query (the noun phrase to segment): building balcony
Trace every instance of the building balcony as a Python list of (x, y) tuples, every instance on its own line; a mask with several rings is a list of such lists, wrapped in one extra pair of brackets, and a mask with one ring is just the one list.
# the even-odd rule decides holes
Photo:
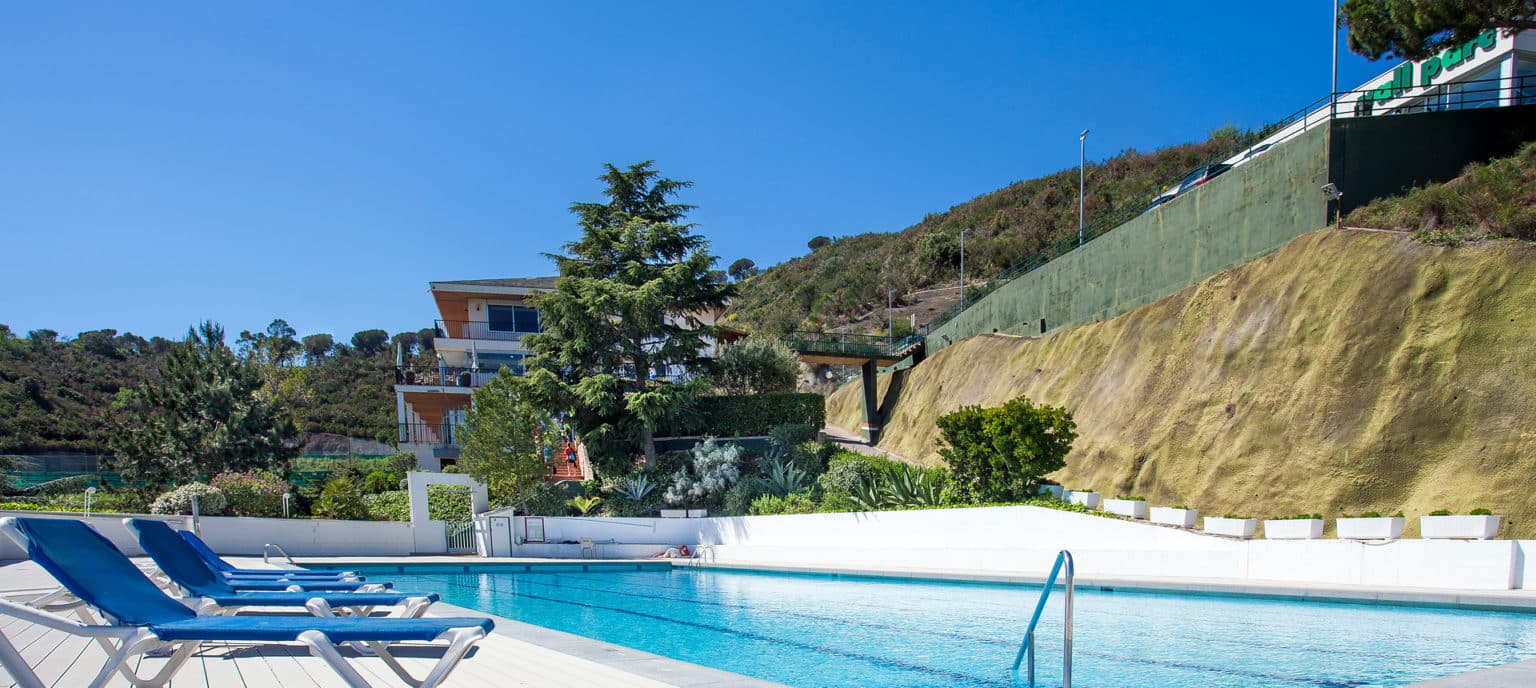
[(424, 445), (436, 448), (457, 448), (461, 445), (454, 425), (448, 424), (432, 424), (420, 422), (409, 422), (398, 424), (399, 433), (398, 440), (401, 445), (409, 444)]
[(419, 368), (407, 365), (396, 367), (396, 385), (411, 386), (477, 388), (489, 382), (499, 370), (487, 370), (480, 368), (442, 366)]
[(508, 342), (520, 343), (525, 335), (538, 333), (536, 329), (531, 330), (527, 329), (519, 330), (514, 323), (479, 321), (445, 320), (435, 320), (435, 327), (439, 338), (451, 339)]

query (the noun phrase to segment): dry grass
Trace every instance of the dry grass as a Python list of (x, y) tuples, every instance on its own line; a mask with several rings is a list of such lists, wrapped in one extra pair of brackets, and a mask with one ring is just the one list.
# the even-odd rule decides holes
[[(1363, 232), (1320, 231), (1300, 237), (1271, 256), (1211, 277), (1198, 285), (1119, 317), (1038, 338), (984, 335), (950, 346), (910, 372), (888, 422), (881, 446), (901, 455), (936, 464), (934, 418), (966, 404), (996, 405), (1019, 394), (1074, 410), (1081, 437), (1057, 479), (1065, 484), (1195, 506), (1208, 513), (1242, 512), (1258, 515), (1376, 511), (1417, 515), (1445, 507), (1461, 514), (1482, 506), (1506, 515), (1505, 535), (1536, 537), (1536, 508), (1530, 477), (1536, 470), (1536, 376), (1536, 249), (1517, 242), (1488, 242), (1461, 248), (1429, 247), (1406, 236)], [(857, 383), (841, 388), (829, 401), (829, 421), (844, 428), (857, 428), (861, 410)]]

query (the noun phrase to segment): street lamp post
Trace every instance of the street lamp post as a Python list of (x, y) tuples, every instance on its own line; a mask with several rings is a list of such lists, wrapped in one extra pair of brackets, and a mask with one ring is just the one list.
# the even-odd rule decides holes
[(894, 314), (893, 307), (895, 288), (888, 290), (888, 346), (894, 343)]
[(1333, 19), (1330, 33), (1332, 41), (1332, 82), (1330, 94), (1330, 120), (1336, 116), (1336, 102), (1338, 90), (1338, 42), (1339, 4), (1338, 0), (1334, 0)]
[(960, 266), (961, 276), (960, 285), (962, 305), (962, 310), (967, 306), (966, 285), (965, 258), (965, 244), (966, 236), (972, 228), (968, 227), (963, 229), (960, 235)]
[(1083, 244), (1085, 240), (1084, 207), (1085, 169), (1085, 140), (1090, 130), (1084, 129), (1080, 134), (1080, 177), (1079, 200), (1079, 245)]

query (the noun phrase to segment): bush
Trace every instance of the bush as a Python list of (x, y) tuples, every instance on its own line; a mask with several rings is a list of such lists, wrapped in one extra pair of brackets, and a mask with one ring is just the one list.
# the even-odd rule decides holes
[(756, 515), (805, 514), (817, 512), (817, 506), (807, 494), (800, 492), (781, 497), (770, 495), (762, 495), (751, 502), (750, 513)]
[(1453, 515), (1451, 511), (1447, 509), (1441, 509), (1432, 511), (1427, 515), (1432, 516), (1448, 516)]
[(227, 507), (227, 501), (224, 493), (219, 489), (206, 484), (194, 482), (168, 491), (159, 496), (151, 506), (151, 514), (191, 514), (191, 497), (197, 495), (199, 511), (202, 515), (219, 515), (224, 513)]
[(312, 507), (312, 513), (315, 517), (339, 520), (369, 520), (369, 504), (356, 484), (347, 478), (331, 478), (323, 484), (320, 495)]
[(1492, 511), (1486, 508), (1478, 508), (1473, 510), (1468, 514), (1475, 516), (1488, 516), (1492, 515)]
[(728, 490), (724, 498), (722, 511), (724, 515), (733, 516), (747, 515), (750, 511), (753, 501), (768, 492), (767, 483), (757, 476), (748, 476)]
[(729, 488), (740, 479), (739, 464), (742, 450), (735, 444), (716, 444), (715, 439), (709, 439), (693, 448), (691, 471), (686, 467), (677, 471), (673, 477), (673, 483), (664, 493), (664, 500), (670, 505), (704, 505), (722, 497)]
[(716, 359), (712, 381), (715, 387), (725, 394), (739, 395), (794, 392), (799, 378), (801, 367), (795, 353), (779, 340), (754, 335), (732, 344), (722, 347)]
[(1033, 404), (1021, 395), (997, 408), (966, 407), (938, 419), (937, 424), (941, 432), (940, 454), (948, 461), (957, 495), (969, 501), (1008, 502), (1022, 501), (1036, 495), (1042, 476), (1063, 467), (1076, 435), (1072, 415), (1063, 408)]
[(566, 504), (567, 496), (559, 487), (546, 483), (540, 483), (529, 488), (526, 495), (527, 511), (524, 515), (541, 516), (562, 516), (569, 513), (569, 508)]
[(225, 495), (228, 510), (234, 515), (256, 517), (281, 517), (283, 496), (289, 491), (289, 484), (274, 473), (263, 471), (228, 472), (217, 475), (211, 480), (211, 484)]
[(400, 489), (401, 476), (394, 473), (378, 470), (367, 473), (363, 483), (363, 490), (369, 494), (376, 494)]
[(688, 436), (705, 435), (722, 437), (767, 435), (774, 427), (786, 424), (805, 424), (820, 428), (825, 426), (825, 398), (820, 395), (808, 393), (784, 393), (741, 396), (704, 396), (697, 400), (694, 410), (658, 432), (662, 436)]
[(364, 499), (369, 516), (372, 520), (381, 520), (405, 522), (410, 521), (408, 492), (403, 490), (393, 490), (366, 495)]
[(814, 425), (805, 423), (782, 423), (771, 428), (768, 434), (769, 439), (772, 444), (787, 449), (798, 447), (808, 442), (813, 443), (820, 428)]

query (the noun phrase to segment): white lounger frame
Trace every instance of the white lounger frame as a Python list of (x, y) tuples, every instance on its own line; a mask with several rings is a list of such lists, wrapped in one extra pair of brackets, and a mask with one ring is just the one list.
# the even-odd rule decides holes
[[(198, 640), (164, 641), (146, 627), (117, 625), (109, 619), (99, 621), (90, 606), (73, 595), (64, 596), (54, 592), (39, 598), (40, 608), (0, 599), (0, 613), (49, 628), (82, 637), (93, 638), (107, 653), (108, 659), (89, 687), (101, 688), (118, 672), (136, 688), (159, 688), (167, 684), (203, 642)], [(435, 638), (433, 642), (447, 642), (448, 646), (443, 656), (424, 679), (416, 679), (388, 651), (389, 642), (365, 641), (348, 644), (362, 645), (383, 660), (402, 681), (417, 688), (433, 688), (441, 683), (475, 644), (487, 634), (483, 629), (476, 626), (450, 629)], [(350, 688), (370, 688), (371, 684), (349, 664), (332, 641), (318, 629), (300, 633), (297, 640), (307, 646), (311, 654), (323, 660)], [(6, 636), (0, 632), (0, 663), (20, 688), (47, 688)], [(149, 653), (171, 656), (166, 664), (152, 677), (140, 678), (128, 664), (135, 657)], [(12, 518), (0, 519), (0, 531), (26, 549), (26, 536), (16, 527)], [(317, 617), (336, 617), (325, 600), (317, 598), (309, 601), (306, 608)], [(430, 604), (426, 598), (409, 598), (418, 602), (402, 606), (418, 617)], [(207, 608), (212, 602), (181, 599), (199, 609)], [(52, 613), (65, 610), (73, 611), (82, 621), (74, 620)]]

